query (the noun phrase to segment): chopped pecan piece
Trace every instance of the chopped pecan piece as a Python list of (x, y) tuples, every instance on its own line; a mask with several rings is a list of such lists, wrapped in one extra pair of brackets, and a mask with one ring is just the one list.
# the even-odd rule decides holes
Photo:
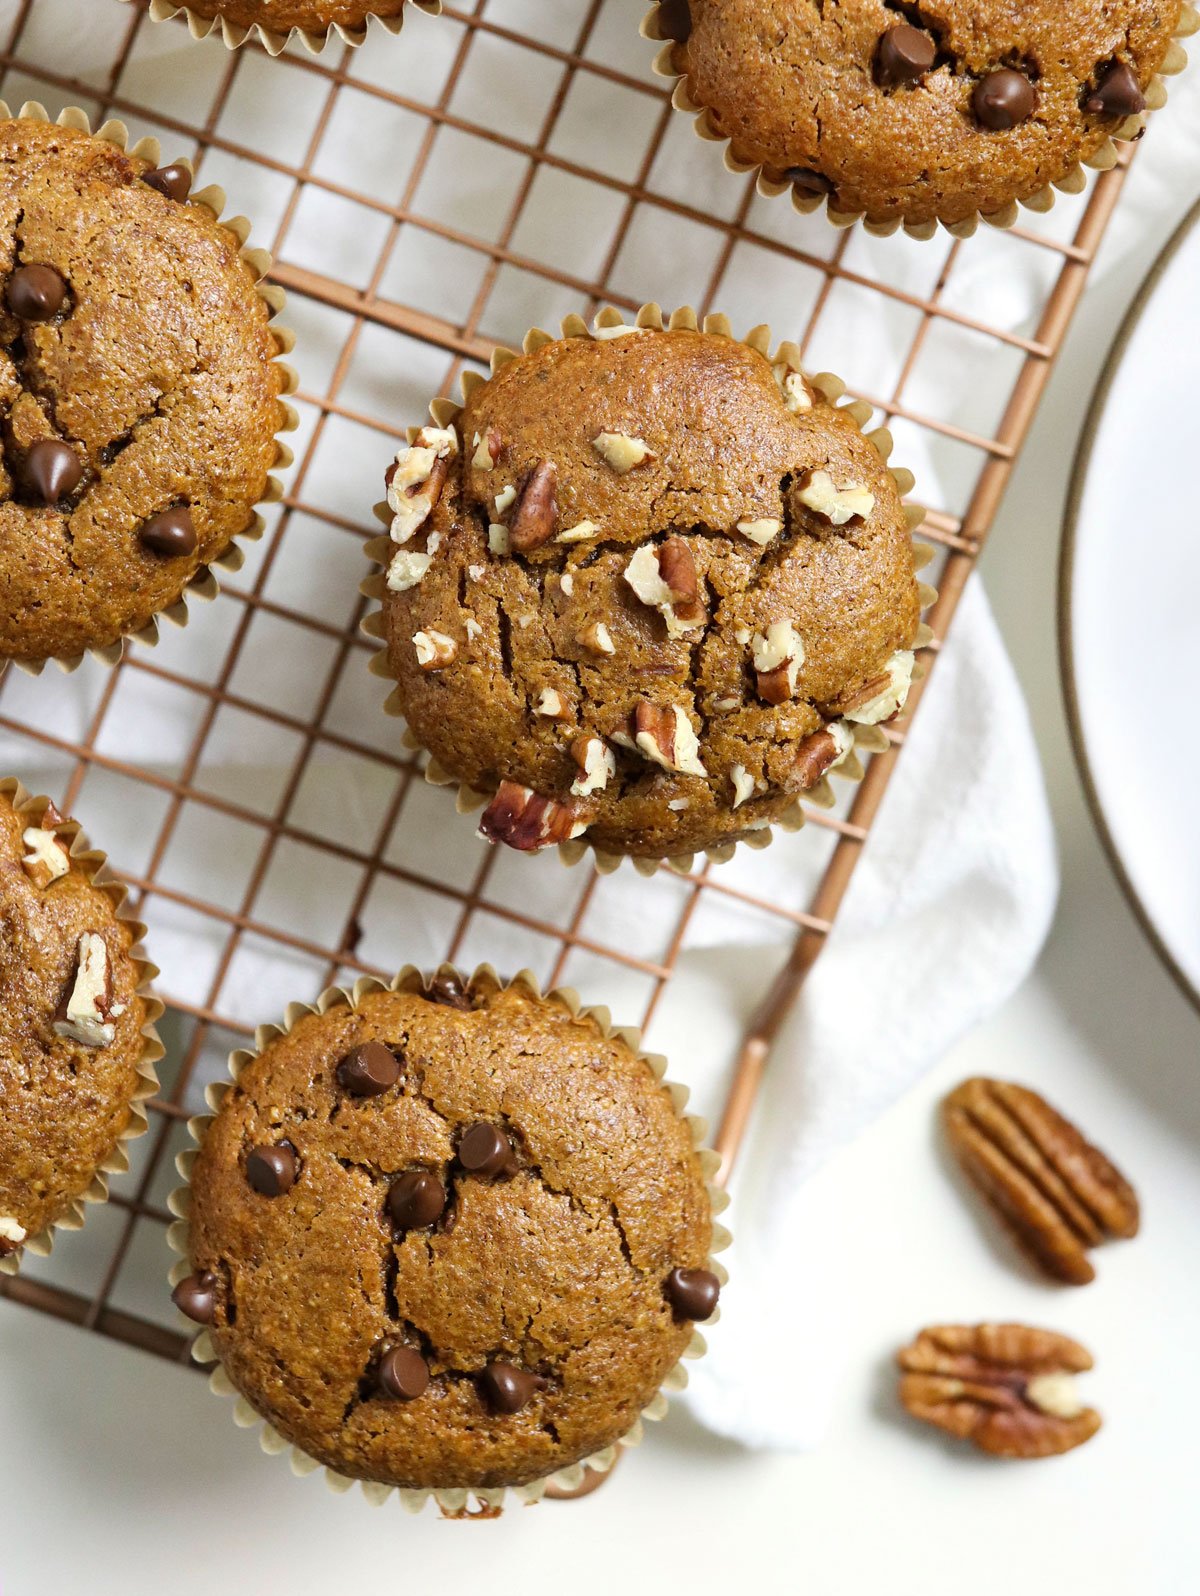
[(881, 672), (856, 689), (842, 693), (837, 699), (822, 707), (829, 716), (840, 715), (859, 724), (877, 724), (894, 718), (905, 705), (911, 687), (915, 656), (908, 650), (901, 650), (890, 656)]
[(554, 538), (557, 530), (558, 510), (556, 495), (557, 473), (552, 461), (542, 461), (530, 471), (518, 494), (508, 526), (510, 546), (515, 551), (524, 553), (537, 549)]
[(846, 760), (854, 745), (853, 733), (842, 721), (835, 721), (801, 741), (798, 747), (795, 768), (797, 786), (804, 791), (811, 789), (826, 773)]
[(863, 484), (848, 484), (842, 487), (837, 486), (829, 473), (823, 470), (813, 471), (806, 485), (799, 490), (797, 496), (802, 503), (835, 526), (842, 526), (856, 517), (864, 520), (870, 517), (875, 503), (875, 496)]
[(427, 427), (420, 430), (412, 444), (402, 446), (385, 475), (388, 504), (393, 513), (391, 536), (394, 542), (404, 544), (422, 526), (440, 497), (447, 477), (450, 461), (458, 453), (458, 439), (453, 429)]
[(475, 468), (483, 470), (492, 470), (498, 460), (502, 449), (501, 433), (492, 426), (482, 436), (476, 432), (473, 440), (474, 452), (472, 458), (472, 464)]
[(609, 781), (616, 772), (616, 763), (613, 753), (600, 738), (582, 736), (573, 740), (570, 746), (570, 752), (581, 774), (572, 784), (571, 791), (578, 796), (587, 796), (605, 789)]
[(1139, 1228), (1139, 1205), (1132, 1187), (1110, 1161), (1034, 1091), (1013, 1084), (985, 1078), (971, 1078), (954, 1090), (943, 1102), (943, 1117), (949, 1141), (965, 1172), (987, 1200), (1024, 1252), (1049, 1276), (1071, 1284), (1088, 1284), (1096, 1273), (1085, 1253), (1107, 1237), (1133, 1237)]
[(637, 751), (669, 771), (706, 777), (707, 772), (699, 757), (699, 744), (695, 731), (685, 710), (678, 706), (657, 706), (643, 699), (636, 706), (634, 718), (634, 740)]
[(457, 641), (446, 634), (431, 628), (414, 633), (412, 640), (420, 668), (427, 672), (444, 669), (454, 662), (458, 653)]
[(756, 783), (754, 778), (742, 764), (735, 764), (729, 772), (734, 794), (732, 808), (736, 808), (753, 796), (756, 787)]
[(552, 688), (546, 688), (541, 691), (534, 707), (536, 715), (553, 720), (561, 720), (566, 718), (568, 713), (567, 708), (560, 693)]
[(773, 367), (773, 373), (783, 395), (788, 410), (797, 413), (812, 408), (812, 395), (803, 373), (786, 362), (780, 362)]
[(125, 1005), (113, 1002), (112, 967), (107, 945), (103, 936), (95, 932), (85, 932), (79, 937), (74, 977), (54, 1019), (55, 1033), (91, 1047), (108, 1046), (115, 1038), (115, 1029), (111, 1021), (124, 1012)]
[(18, 1250), (25, 1240), (27, 1232), (23, 1226), (13, 1217), (0, 1214), (0, 1258)]
[(615, 645), (608, 627), (602, 621), (588, 624), (580, 635), (580, 642), (590, 652), (598, 655), (611, 656), (615, 654)]
[(770, 624), (765, 633), (755, 634), (752, 640), (752, 654), (759, 697), (768, 704), (779, 705), (790, 700), (794, 695), (798, 675), (805, 658), (803, 642), (790, 620)]
[(70, 872), (69, 848), (57, 837), (57, 828), (62, 822), (62, 817), (51, 803), (44, 813), (42, 827), (27, 827), (22, 834), (23, 845), (28, 850), (21, 862), (35, 885), (43, 889)]
[(593, 439), (593, 448), (617, 474), (624, 475), (642, 465), (655, 460), (656, 456), (643, 439), (620, 433), (606, 431), (599, 434)]
[(973, 1326), (936, 1326), (925, 1329), (898, 1356), (901, 1402), (910, 1414), (994, 1455), (1013, 1458), (1032, 1458), (1061, 1454), (1087, 1441), (1101, 1426), (1100, 1414), (1082, 1404), (1075, 1393), (1073, 1375), (1092, 1368), (1092, 1356), (1079, 1344), (1057, 1333), (1016, 1324), (984, 1324)]
[(703, 624), (703, 611), (698, 599), (699, 584), (694, 559), (688, 546), (681, 538), (672, 537), (659, 548), (648, 544), (639, 547), (624, 570), (625, 581), (644, 605), (660, 610), (666, 623), (668, 637), (675, 639)]
[(531, 789), (504, 779), (480, 819), (479, 836), (490, 842), (502, 842), (519, 851), (536, 851), (573, 838), (586, 830), (587, 823), (576, 808), (536, 793)]

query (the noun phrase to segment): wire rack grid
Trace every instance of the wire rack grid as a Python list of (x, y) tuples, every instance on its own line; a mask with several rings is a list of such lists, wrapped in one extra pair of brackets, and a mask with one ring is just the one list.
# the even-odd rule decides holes
[[(273, 253), (297, 341), (301, 425), (295, 462), (264, 538), (218, 599), (153, 650), (134, 645), (113, 671), (87, 662), (73, 678), (7, 676), (0, 685), (0, 737), (13, 772), (79, 816), (129, 885), (168, 1004), (163, 1088), (131, 1166), (83, 1229), (0, 1285), (2, 1295), (149, 1351), (182, 1360), (186, 1347), (165, 1294), (167, 1199), (188, 1116), (257, 1023), (336, 980), (391, 973), (400, 962), (529, 965), (547, 983), (567, 981), (668, 1040), (677, 1018), (674, 976), (697, 949), (718, 947), (731, 922), (764, 950), (749, 1019), (717, 1068), (718, 1145), (728, 1174), (777, 1033), (826, 940), (880, 806), (922, 689), (857, 787), (797, 835), (728, 865), (642, 879), (507, 857), (473, 843), (384, 717), (359, 630), (361, 549), (383, 464), (433, 392), (449, 393), (465, 366), (485, 369), (491, 347), (571, 312), (656, 299), (724, 310), (745, 328), (764, 319), (802, 344), (811, 367), (838, 369), (896, 435), (897, 455), (940, 491), (923, 533), (939, 550), (931, 666), (993, 518), (1122, 184), (1126, 162), (1053, 211), (1005, 234), (923, 244), (843, 233), (756, 196), (673, 111), (636, 30), (641, 0), (477, 0), (433, 18), (413, 12), (400, 38), (270, 60), (254, 46), (234, 53), (110, 1), (0, 0), (0, 95), (120, 118), (223, 185)], [(1016, 325), (979, 316), (981, 277), (1019, 276), (1036, 308)]]

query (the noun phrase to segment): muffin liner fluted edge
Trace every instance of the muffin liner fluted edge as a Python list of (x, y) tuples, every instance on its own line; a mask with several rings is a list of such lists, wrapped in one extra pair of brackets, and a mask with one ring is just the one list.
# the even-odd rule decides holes
[[(276, 399), (282, 417), (275, 438), (275, 453), (261, 496), (248, 508), (252, 516), (245, 528), (233, 536), (223, 551), (198, 568), (175, 601), (157, 612), (142, 627), (130, 629), (113, 642), (74, 654), (36, 659), (12, 658), (0, 661), (0, 675), (10, 665), (30, 675), (40, 675), (51, 660), (67, 674), (77, 669), (87, 655), (110, 667), (118, 664), (130, 639), (150, 648), (157, 644), (162, 620), (180, 628), (188, 623), (188, 599), (211, 601), (220, 591), (215, 571), (236, 572), (244, 565), (245, 554), (241, 544), (259, 540), (267, 527), (260, 508), (277, 502), (283, 497), (283, 485), (270, 471), (286, 469), (292, 462), (292, 452), (280, 435), (297, 429), (299, 416), (285, 397), (298, 387), (297, 371), (283, 359), (294, 347), (294, 334), (275, 320), (285, 305), (284, 290), (265, 281), (273, 260), (268, 250), (250, 245), (251, 224), (244, 216), (222, 217), (227, 195), (219, 185), (211, 184), (189, 194), (186, 203), (202, 205), (212, 213), (217, 223), (237, 241), (239, 257), (251, 274), (257, 294), (267, 307), (276, 354), (271, 363), (278, 366), (282, 379)], [(160, 140), (147, 136), (130, 145), (127, 126), (112, 118), (93, 132), (88, 114), (77, 107), (66, 107), (53, 120), (40, 102), (26, 101), (15, 114), (0, 99), (0, 120), (36, 120), (86, 133), (153, 167), (162, 164)], [(192, 171), (192, 162), (183, 156), (173, 163)]]
[[(579, 315), (570, 315), (561, 322), (561, 338), (612, 338), (614, 330), (629, 325), (655, 331), (701, 331), (710, 336), (735, 340), (728, 317), (712, 313), (701, 320), (690, 306), (665, 314), (657, 304), (642, 305), (630, 325), (616, 308), (608, 307), (597, 313), (593, 332)], [(704, 849), (705, 858), (716, 864), (731, 860), (740, 844), (760, 851), (771, 844), (776, 828), (793, 833), (805, 825), (805, 804), (828, 810), (837, 803), (827, 775), (801, 793), (779, 817), (737, 839), (724, 841)], [(367, 541), (365, 551), (374, 568), (360, 586), (361, 593), (377, 605), (361, 621), (362, 633), (385, 646), (370, 656), (368, 670), (387, 681), (397, 681), (388, 659), (383, 611), (388, 559), (396, 547), (386, 534)], [(597, 871), (611, 874), (628, 858), (638, 873), (649, 876), (665, 866), (688, 874), (696, 863), (694, 852), (655, 858), (605, 851), (583, 835), (554, 845), (562, 862), (572, 866), (591, 852)], [(427, 754), (423, 778), (433, 786), (456, 786), (458, 812), (466, 814), (482, 809), (493, 796), (456, 779), (422, 744), (406, 724), (401, 741), (410, 752)], [(891, 743), (881, 726), (854, 724), (854, 749), (829, 774), (853, 782), (861, 781), (865, 771), (857, 754), (885, 751)], [(845, 381), (831, 372), (806, 377), (825, 401), (838, 407), (862, 433), (874, 410), (866, 400), (841, 401), (846, 391)], [(782, 361), (798, 372), (802, 364), (799, 348), (786, 340), (772, 351), (770, 327), (760, 324), (739, 340), (774, 365)], [(458, 401), (442, 398), (431, 401), (428, 412), (437, 427), (449, 426), (462, 408)], [(894, 443), (886, 426), (863, 433), (886, 466)], [(906, 468), (888, 468), (902, 499), (911, 492), (916, 480)], [(536, 327), (526, 334), (521, 351), (530, 354), (555, 338)], [(905, 503), (904, 508), (910, 538), (924, 522), (926, 511), (917, 504)], [(914, 572), (922, 570), (934, 556), (933, 546), (912, 541)], [(922, 620), (910, 648), (916, 651), (926, 648), (934, 638), (930, 626)], [(497, 346), (490, 359), (493, 373), (517, 356), (517, 351)], [(404, 720), (398, 688), (393, 687), (384, 704), (386, 714)], [(936, 601), (937, 592), (930, 584), (917, 582), (922, 613)], [(485, 379), (470, 369), (460, 379), (464, 399)], [(383, 503), (375, 505), (376, 518), (386, 527), (392, 514)], [(914, 682), (924, 673), (919, 659), (912, 674)], [(420, 428), (410, 427), (407, 438), (412, 442)]]
[[(190, 1354), (195, 1362), (212, 1366), (208, 1383), (214, 1394), (234, 1398), (233, 1421), (240, 1428), (258, 1427), (260, 1447), (268, 1455), (288, 1454), (293, 1473), (301, 1477), (323, 1469), (327, 1486), (341, 1495), (358, 1483), (369, 1503), (381, 1506), (394, 1494), (406, 1510), (417, 1513), (431, 1497), (446, 1517), (473, 1516), (472, 1500), (486, 1516), (501, 1511), (509, 1491), (523, 1505), (539, 1501), (550, 1485), (566, 1493), (577, 1490), (589, 1470), (600, 1475), (612, 1469), (620, 1450), (640, 1444), (646, 1422), (661, 1420), (667, 1410), (669, 1395), (685, 1389), (688, 1377), (684, 1362), (703, 1356), (707, 1344), (697, 1328), (686, 1347), (632, 1427), (601, 1451), (519, 1486), (410, 1489), (346, 1477), (287, 1441), (238, 1391), (222, 1365), (215, 1342), (206, 1329), (195, 1334)], [(168, 1275), (172, 1288), (190, 1273), (190, 1180), (204, 1136), (224, 1098), (246, 1068), (272, 1042), (287, 1035), (301, 1018), (340, 1006), (356, 1007), (363, 997), (376, 992), (426, 992), (428, 983), (420, 968), (407, 964), (389, 984), (368, 976), (358, 980), (351, 990), (330, 985), (313, 1004), (289, 1004), (282, 1023), (260, 1026), (255, 1032), (253, 1048), (235, 1050), (228, 1059), (230, 1082), (215, 1082), (205, 1090), (209, 1113), (193, 1117), (187, 1125), (196, 1146), (179, 1153), (175, 1165), (187, 1184), (173, 1191), (167, 1204), (176, 1219), (167, 1232), (168, 1245), (180, 1256)], [(700, 1117), (683, 1113), (689, 1094), (687, 1087), (666, 1080), (667, 1059), (642, 1049), (640, 1028), (615, 1026), (607, 1008), (584, 1004), (575, 989), (557, 986), (544, 993), (534, 973), (525, 969), (506, 981), (487, 963), (465, 978), (452, 964), (442, 964), (434, 974), (447, 974), (469, 985), (483, 980), (501, 991), (520, 986), (538, 1000), (561, 1004), (572, 1016), (592, 1019), (605, 1039), (620, 1039), (648, 1068), (669, 1093), (677, 1114), (684, 1119), (705, 1181), (713, 1222), (706, 1266), (725, 1286), (728, 1273), (714, 1255), (730, 1246), (731, 1234), (714, 1217), (728, 1206), (727, 1193), (713, 1181), (721, 1160), (706, 1144), (707, 1125)], [(180, 1314), (178, 1321), (194, 1334), (195, 1324)], [(720, 1317), (719, 1306), (705, 1324), (714, 1325)]]
[[(324, 32), (312, 32), (296, 26), (284, 33), (256, 23), (248, 26), (237, 24), (224, 17), (204, 17), (174, 0), (151, 0), (145, 11), (152, 21), (161, 22), (182, 16), (193, 39), (199, 42), (216, 32), (227, 49), (236, 50), (248, 41), (259, 43), (270, 56), (278, 56), (290, 42), (298, 42), (312, 54), (320, 53), (332, 37), (349, 47), (358, 48), (366, 42), (370, 23), (374, 22), (387, 34), (397, 36), (401, 31), (409, 6), (433, 16), (442, 12), (442, 0), (406, 0), (399, 14), (391, 18), (373, 13), (359, 26), (331, 22)], [(123, 0), (134, 5), (144, 5), (146, 0)]]
[[(84, 1225), (87, 1206), (108, 1201), (108, 1176), (127, 1172), (130, 1165), (127, 1143), (145, 1133), (149, 1124), (143, 1103), (158, 1093), (159, 1083), (155, 1066), (165, 1052), (155, 1025), (165, 1009), (150, 987), (160, 971), (146, 958), (142, 943), (147, 928), (126, 911), (127, 888), (109, 874), (106, 854), (92, 847), (79, 822), (67, 817), (56, 828), (57, 835), (70, 841), (67, 850), (72, 863), (82, 868), (90, 883), (104, 893), (131, 936), (128, 956), (138, 968), (137, 995), (143, 1003), (144, 1014), (141, 1032), (143, 1047), (137, 1066), (138, 1081), (131, 1098), (129, 1117), (110, 1152), (100, 1162), (87, 1188), (69, 1203), (66, 1209), (40, 1232), (26, 1238), (15, 1252), (0, 1257), (0, 1274), (17, 1274), (24, 1252), (41, 1257), (51, 1254), (56, 1230), (78, 1231)], [(10, 802), (17, 814), (31, 825), (40, 825), (51, 800), (45, 796), (32, 796), (17, 777), (0, 779), (0, 796)]]
[(1061, 177), (1025, 198), (1015, 199), (992, 213), (978, 212), (950, 223), (941, 219), (910, 223), (898, 218), (873, 221), (863, 212), (840, 211), (834, 203), (834, 196), (800, 195), (790, 183), (769, 178), (761, 162), (739, 156), (732, 140), (720, 131), (710, 109), (692, 97), (687, 78), (673, 64), (677, 42), (663, 31), (660, 16), (661, 0), (655, 0), (639, 26), (642, 37), (662, 45), (653, 62), (653, 73), (675, 84), (670, 99), (675, 109), (693, 116), (693, 132), (704, 141), (724, 145), (724, 163), (728, 171), (741, 175), (754, 174), (758, 193), (770, 199), (790, 192), (794, 210), (806, 216), (823, 209), (829, 224), (842, 231), (859, 223), (874, 236), (890, 236), (902, 228), (912, 238), (928, 241), (936, 236), (939, 226), (959, 240), (973, 236), (981, 221), (1004, 231), (1018, 224), (1021, 208), (1042, 214), (1054, 208), (1056, 191), (1079, 195), (1087, 185), (1087, 168), (1106, 172), (1118, 163), (1117, 143), (1140, 138), (1150, 114), (1166, 105), (1168, 96), (1164, 79), (1182, 72), (1189, 61), (1182, 40), (1200, 31), (1200, 13), (1190, 0), (1183, 0), (1180, 19), (1163, 60), (1145, 91), (1146, 109), (1112, 128), (1092, 155), (1072, 165)]

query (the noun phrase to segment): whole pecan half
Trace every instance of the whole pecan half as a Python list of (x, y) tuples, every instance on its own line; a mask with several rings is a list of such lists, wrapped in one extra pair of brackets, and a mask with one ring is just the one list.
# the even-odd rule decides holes
[(585, 830), (585, 822), (579, 810), (509, 780), (502, 780), (495, 795), (482, 814), (478, 834), (489, 842), (501, 842), (519, 851), (535, 851), (567, 840)]
[(1074, 1374), (1092, 1368), (1092, 1357), (1080, 1344), (1055, 1332), (1014, 1324), (930, 1326), (896, 1356), (901, 1372), (899, 1399), (910, 1414), (998, 1457), (1029, 1458), (1058, 1455), (1084, 1443), (1101, 1427), (1100, 1415), (1080, 1402), (1074, 1390)]
[(552, 540), (557, 533), (558, 511), (556, 496), (557, 477), (555, 464), (550, 461), (542, 461), (530, 471), (516, 499), (508, 526), (511, 547), (518, 552), (529, 552)]
[(1139, 1204), (1133, 1188), (1104, 1154), (1085, 1140), (1078, 1130), (1032, 1090), (1013, 1084), (981, 1077), (966, 1080), (943, 1101), (943, 1117), (949, 1141), (960, 1164), (1026, 1254), (1049, 1276), (1072, 1285), (1089, 1283), (1095, 1273), (1086, 1251), (1108, 1237), (1133, 1237), (1139, 1228)]

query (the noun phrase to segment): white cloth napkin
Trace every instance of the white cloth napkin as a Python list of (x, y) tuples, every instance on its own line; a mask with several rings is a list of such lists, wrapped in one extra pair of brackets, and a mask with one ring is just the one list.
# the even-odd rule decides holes
[[(819, 1440), (836, 1385), (838, 1328), (835, 1298), (820, 1285), (837, 1267), (824, 1236), (794, 1222), (795, 1199), (805, 1175), (894, 1101), (955, 1040), (1003, 1001), (1027, 975), (1049, 928), (1059, 884), (1050, 818), (1026, 707), (980, 584), (971, 583), (839, 920), (773, 1055), (758, 1108), (752, 1155), (744, 1158), (730, 1223), (736, 1240), (727, 1258), (735, 1287), (726, 1293), (708, 1357), (695, 1366), (687, 1399), (702, 1422), (749, 1445), (805, 1448)], [(790, 1372), (787, 1382), (759, 1377), (778, 1363), (770, 1351), (786, 1324)], [(739, 952), (748, 973), (755, 953)]]
[[(744, 1161), (730, 1220), (736, 1242), (727, 1257), (734, 1282), (685, 1398), (703, 1424), (752, 1446), (806, 1449), (819, 1443), (832, 1405), (840, 1366), (835, 1225), (824, 1235), (794, 1225), (794, 1195), (806, 1175), (889, 1105), (960, 1036), (1003, 1002), (1028, 974), (1048, 930), (1058, 889), (1054, 844), (1036, 751), (1020, 691), (978, 579), (969, 584), (951, 636), (833, 936), (776, 1051), (759, 1108), (754, 1156)], [(1194, 134), (1200, 118), (1200, 70), (1171, 81), (1171, 106), (1154, 122), (1109, 230), (1089, 292), (1110, 281), (1132, 290), (1143, 268), (1132, 259), (1163, 240), (1197, 196)], [(1013, 252), (999, 239), (998, 251), (970, 252), (951, 280), (956, 304), (995, 325), (1026, 332), (1048, 268), (1035, 251)], [(791, 1350), (788, 1382), (772, 1377), (780, 1325), (786, 1325)], [(1064, 220), (1070, 223), (1073, 201), (1059, 201)]]

